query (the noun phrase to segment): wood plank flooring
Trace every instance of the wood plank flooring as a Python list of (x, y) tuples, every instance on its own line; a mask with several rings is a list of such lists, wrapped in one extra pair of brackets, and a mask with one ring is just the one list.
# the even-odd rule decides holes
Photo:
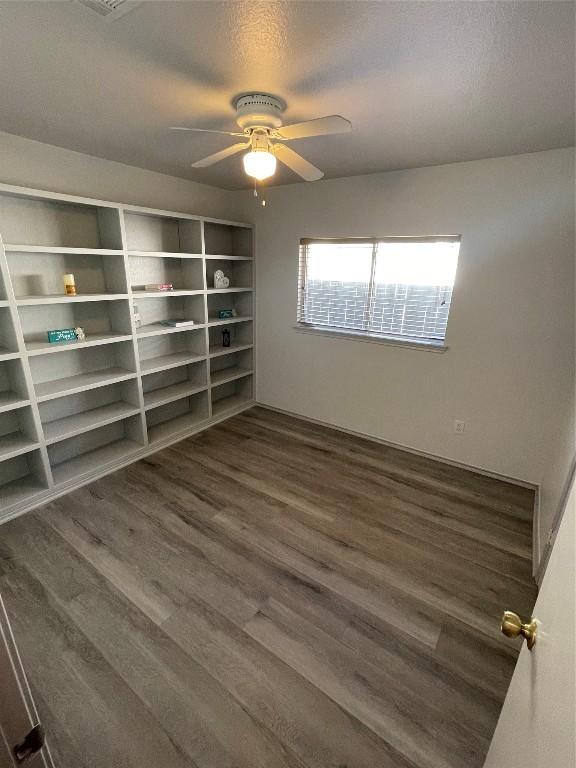
[(1, 527), (0, 532), (0, 587), (58, 766), (69, 768), (465, 768), (482, 766), (520, 647), (499, 635), (499, 616), (507, 607), (530, 617), (536, 593), (530, 568), (533, 492), (256, 407)]

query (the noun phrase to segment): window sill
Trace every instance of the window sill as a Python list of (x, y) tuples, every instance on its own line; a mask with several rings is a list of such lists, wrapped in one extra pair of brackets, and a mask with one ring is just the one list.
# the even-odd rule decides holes
[(367, 333), (336, 329), (318, 326), (298, 324), (292, 327), (295, 330), (302, 333), (319, 335), (331, 338), (335, 338), (387, 345), (406, 348), (423, 350), (438, 353), (442, 353), (450, 349), (444, 342), (427, 340), (413, 340), (376, 335)]

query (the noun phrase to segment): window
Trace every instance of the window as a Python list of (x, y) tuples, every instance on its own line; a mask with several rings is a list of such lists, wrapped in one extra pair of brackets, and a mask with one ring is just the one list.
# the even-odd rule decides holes
[(302, 239), (300, 246), (299, 294), (297, 319), (301, 326), (390, 339), (442, 345), (445, 337), (460, 244), (460, 236), (422, 238), (365, 238), (338, 240)]

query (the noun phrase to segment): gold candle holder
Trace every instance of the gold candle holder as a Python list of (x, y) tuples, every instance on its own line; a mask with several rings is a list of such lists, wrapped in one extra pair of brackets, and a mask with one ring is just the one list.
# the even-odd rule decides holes
[(65, 291), (65, 295), (76, 295), (76, 290), (75, 279), (73, 274), (64, 274), (63, 278)]

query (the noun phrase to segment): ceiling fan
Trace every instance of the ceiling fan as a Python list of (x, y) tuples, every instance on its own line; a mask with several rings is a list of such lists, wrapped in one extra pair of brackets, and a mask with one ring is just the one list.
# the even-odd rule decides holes
[(208, 129), (184, 127), (175, 127), (171, 130), (217, 133), (237, 137), (241, 137), (245, 140), (193, 163), (191, 167), (200, 168), (207, 167), (238, 153), (248, 150), (243, 159), (244, 171), (259, 182), (275, 174), (277, 159), (307, 181), (314, 181), (323, 177), (323, 172), (282, 142), (311, 137), (349, 132), (352, 128), (351, 123), (338, 114), (284, 126), (281, 118), (286, 105), (279, 98), (265, 94), (251, 93), (237, 98), (235, 102), (236, 114), (236, 121), (243, 132), (231, 132)]

